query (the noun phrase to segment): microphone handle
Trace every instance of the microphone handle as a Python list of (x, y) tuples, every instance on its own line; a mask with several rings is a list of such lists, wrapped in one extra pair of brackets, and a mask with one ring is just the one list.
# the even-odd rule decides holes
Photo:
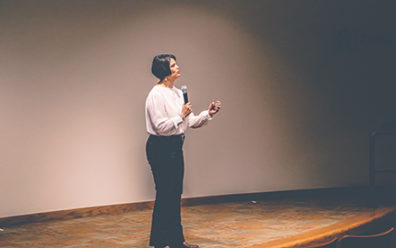
[(183, 93), (184, 101), (185, 104), (188, 103), (188, 98), (187, 93)]

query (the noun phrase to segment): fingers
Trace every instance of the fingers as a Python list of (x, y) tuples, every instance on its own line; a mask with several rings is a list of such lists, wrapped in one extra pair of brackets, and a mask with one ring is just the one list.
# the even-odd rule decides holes
[(215, 111), (216, 109), (216, 112), (220, 110), (221, 106), (221, 102), (219, 101), (214, 102), (216, 103), (212, 103), (213, 105), (212, 109), (213, 108)]
[(186, 117), (190, 114), (192, 113), (192, 107), (190, 102), (189, 102), (185, 104), (183, 104), (182, 109), (182, 114), (185, 118)]
[(216, 101), (215, 105), (216, 107), (216, 109), (220, 109), (221, 107), (221, 102), (220, 101)]
[(209, 109), (208, 110), (210, 115), (214, 115), (215, 114), (219, 111), (221, 107), (221, 102), (219, 101), (215, 101), (217, 102), (211, 102), (209, 106)]
[(189, 101), (186, 105), (186, 108), (191, 114), (192, 110), (192, 106), (190, 102)]

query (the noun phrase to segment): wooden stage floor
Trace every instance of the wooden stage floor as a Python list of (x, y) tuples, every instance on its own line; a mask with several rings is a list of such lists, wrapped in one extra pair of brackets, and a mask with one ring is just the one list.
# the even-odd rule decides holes
[[(389, 204), (371, 208), (366, 207), (360, 201), (346, 200), (341, 201), (302, 199), (286, 200), (280, 199), (278, 200), (264, 200), (210, 204), (190, 206), (183, 206), (182, 211), (182, 216), (186, 239), (192, 243), (198, 243), (203, 248), (225, 248), (229, 247), (250, 248), (304, 247), (309, 242), (339, 235), (357, 227), (392, 214), (396, 213), (396, 205)], [(141, 248), (148, 247), (149, 234), (151, 217), (151, 208), (143, 209), (115, 215), (105, 215), (39, 223), (22, 224), (6, 227), (0, 233), (0, 247), (4, 248), (27, 247), (25, 248), (46, 247), (75, 248), (79, 247), (112, 248)]]

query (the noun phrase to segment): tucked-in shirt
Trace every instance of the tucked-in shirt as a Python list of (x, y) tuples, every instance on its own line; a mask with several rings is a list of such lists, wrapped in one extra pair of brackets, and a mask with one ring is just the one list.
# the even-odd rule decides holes
[(182, 107), (184, 103), (183, 92), (175, 87), (171, 88), (155, 85), (149, 93), (146, 99), (145, 111), (147, 132), (150, 134), (161, 136), (166, 136), (182, 134), (185, 132), (188, 127), (197, 128), (206, 124), (211, 118), (207, 109), (196, 116), (192, 113), (185, 118), (182, 118)]

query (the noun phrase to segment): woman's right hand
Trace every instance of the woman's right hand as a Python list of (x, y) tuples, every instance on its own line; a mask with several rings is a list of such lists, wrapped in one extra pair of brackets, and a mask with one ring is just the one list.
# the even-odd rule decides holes
[(191, 104), (189, 101), (187, 104), (183, 104), (182, 109), (182, 113), (181, 113), (184, 118), (185, 118), (190, 114), (191, 114), (192, 111)]

